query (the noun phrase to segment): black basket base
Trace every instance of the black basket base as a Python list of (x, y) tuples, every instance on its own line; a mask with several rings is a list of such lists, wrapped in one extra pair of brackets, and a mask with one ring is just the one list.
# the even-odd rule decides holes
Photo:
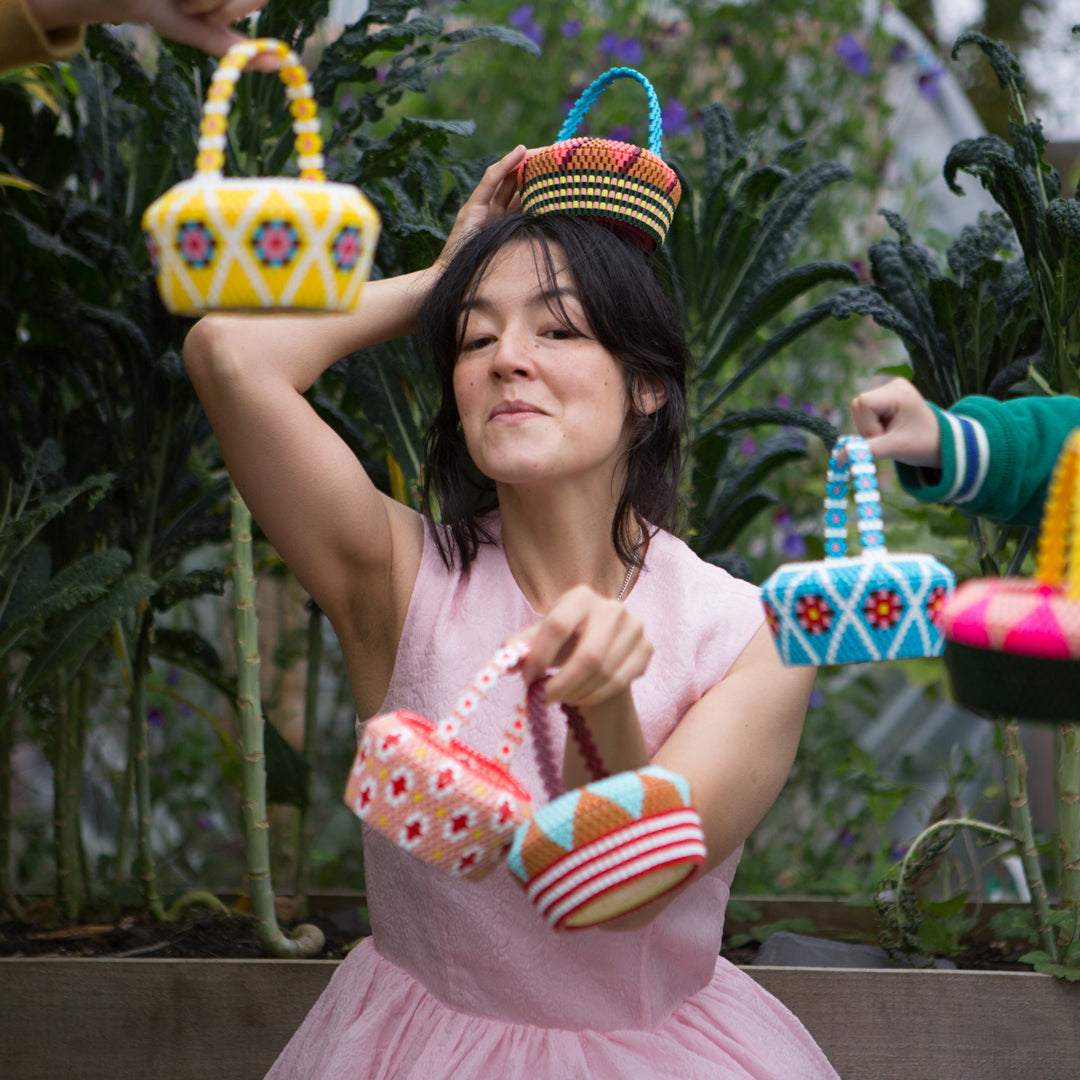
[(1028, 656), (978, 648), (947, 640), (943, 654), (954, 699), (957, 703), (980, 715), (993, 720), (1011, 719), (1065, 723), (1080, 722), (1080, 660), (1062, 660)]

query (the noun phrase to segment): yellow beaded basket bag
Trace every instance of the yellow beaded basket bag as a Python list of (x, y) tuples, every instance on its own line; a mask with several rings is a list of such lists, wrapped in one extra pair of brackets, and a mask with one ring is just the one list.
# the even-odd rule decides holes
[[(146, 209), (142, 222), (162, 301), (170, 313), (196, 317), (210, 311), (347, 311), (354, 307), (369, 273), (380, 229), (379, 215), (367, 198), (353, 185), (326, 181), (317, 110), (307, 72), (296, 54), (279, 40), (267, 38), (241, 42), (231, 48), (217, 67), (203, 108), (195, 174), (172, 187)], [(223, 177), (230, 102), (239, 76), (250, 61), (262, 53), (275, 59), (289, 100), (300, 178)]]

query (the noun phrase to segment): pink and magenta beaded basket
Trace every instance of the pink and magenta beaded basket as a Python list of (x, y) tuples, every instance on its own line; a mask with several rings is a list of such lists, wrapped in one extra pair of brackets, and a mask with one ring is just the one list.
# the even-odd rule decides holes
[(707, 847), (700, 817), (694, 807), (689, 783), (681, 776), (655, 764), (609, 776), (578, 711), (564, 706), (571, 735), (576, 739), (586, 763), (596, 779), (582, 787), (562, 794), (557, 768), (542, 759), (551, 756), (543, 736), (543, 725), (533, 707), (538, 699), (533, 687), (529, 689), (530, 720), (541, 771), (550, 800), (517, 830), (506, 864), (542, 917), (555, 929), (576, 929), (597, 925), (638, 909), (682, 884), (705, 864)]
[(419, 714), (405, 709), (375, 717), (365, 727), (344, 793), (344, 802), (362, 820), (407, 851), (459, 877), (478, 881), (505, 859), (516, 829), (531, 816), (531, 795), (508, 770), (510, 762), (522, 739), (526, 723), (525, 701), (520, 704), (506, 732), (496, 758), (482, 754), (456, 736), (498, 678), (512, 670), (528, 652), (528, 644), (520, 643), (504, 647), (473, 681), (448, 717), (438, 724)]
[[(763, 583), (762, 595), (767, 621), (785, 665), (842, 664), (940, 655), (945, 643), (939, 625), (942, 606), (955, 588), (955, 576), (942, 562), (927, 554), (889, 552), (885, 544), (879, 491), (873, 458), (863, 438), (849, 435), (838, 439), (829, 461), (824, 509), (825, 560), (784, 564)], [(848, 518), (847, 501), (850, 480), (862, 553), (856, 557), (847, 555)], [(846, 460), (840, 461), (840, 450), (846, 451)]]
[[(663, 244), (680, 199), (681, 187), (675, 171), (662, 160), (662, 122), (659, 101), (649, 79), (631, 68), (614, 68), (598, 78), (585, 90), (569, 114), (554, 144), (529, 154), (519, 168), (518, 181), (523, 212), (536, 215), (557, 212), (603, 218), (648, 252)], [(611, 139), (573, 136), (587, 112), (605, 88), (619, 78), (634, 78), (645, 88), (649, 103), (649, 139), (647, 148)]]
[(1035, 572), (1033, 578), (991, 577), (963, 581), (942, 611), (942, 625), (946, 640), (944, 656), (954, 698), (971, 710), (987, 716), (1072, 722), (1080, 720), (1080, 431), (1072, 432), (1060, 455), (1051, 481), (1039, 534)]

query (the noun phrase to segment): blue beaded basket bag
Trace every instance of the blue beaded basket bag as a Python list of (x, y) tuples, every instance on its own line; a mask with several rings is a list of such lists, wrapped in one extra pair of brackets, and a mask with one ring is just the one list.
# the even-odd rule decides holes
[[(777, 569), (761, 586), (766, 617), (785, 665), (843, 664), (940, 655), (945, 644), (939, 624), (941, 608), (956, 586), (953, 573), (930, 554), (888, 552), (885, 544), (879, 491), (874, 460), (863, 438), (843, 435), (834, 446), (828, 468), (824, 516), (825, 560), (785, 564)], [(862, 554), (854, 557), (847, 554), (849, 482), (852, 492)], [(846, 450), (846, 461), (840, 462), (839, 451)]]

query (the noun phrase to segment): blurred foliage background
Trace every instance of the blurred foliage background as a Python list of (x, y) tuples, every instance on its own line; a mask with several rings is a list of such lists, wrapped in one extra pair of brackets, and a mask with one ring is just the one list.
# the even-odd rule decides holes
[[(303, 51), (320, 107), (331, 179), (359, 184), (384, 216), (375, 274), (387, 276), (424, 266), (439, 250), (457, 207), (489, 161), (517, 143), (550, 143), (583, 87), (611, 66), (633, 66), (649, 76), (663, 105), (664, 153), (684, 177), (686, 196), (659, 267), (687, 321), (693, 344), (690, 541), (701, 554), (759, 582), (782, 560), (819, 557), (824, 462), (854, 392), (879, 370), (917, 374), (917, 362), (888, 321), (871, 251), (915, 236), (924, 268), (956, 242), (926, 192), (950, 152), (914, 164), (895, 139), (897, 114), (939, 116), (944, 83), (956, 79), (988, 130), (1009, 141), (1009, 96), (981, 48), (951, 56), (926, 2), (895, 5), (911, 18), (902, 35), (875, 7), (841, 0), (666, 4), (634, 0), (563, 3), (272, 0), (251, 27)], [(239, 756), (230, 627), (224, 604), (228, 477), (178, 359), (188, 322), (166, 315), (156, 296), (138, 221), (147, 203), (193, 169), (198, 116), (214, 61), (138, 31), (95, 30), (72, 63), (0, 76), (0, 653), (0, 899), (14, 911), (26, 895), (51, 894), (68, 917), (105, 905), (147, 901), (147, 872), (167, 897), (195, 887), (234, 891), (240, 883)], [(947, 805), (1000, 818), (1003, 793), (993, 726), (977, 721), (962, 746), (865, 740), (902, 701), (922, 717), (948, 705), (939, 661), (823, 671), (790, 785), (747, 846), (736, 889), (869, 897), (917, 830)], [(339, 799), (353, 747), (353, 712), (335, 643), (309, 668), (316, 613), (270, 547), (258, 545), (259, 595), (276, 879), (287, 892), (302, 848), (314, 889), (363, 888), (358, 827)], [(408, 339), (344, 358), (319, 381), (310, 398), (389, 493), (416, 498), (422, 431), (435, 406), (433, 381), (418, 343)], [(231, 115), (228, 172), (271, 175), (295, 171), (287, 110), (276, 78), (245, 74)], [(933, 552), (966, 577), (985, 554), (958, 511), (914, 505), (883, 470), (890, 546)], [(627, 80), (606, 92), (587, 119), (587, 133), (643, 141), (647, 118), (640, 86)], [(1034, 3), (987, 3), (977, 29), (1020, 47)], [(984, 896), (1017, 894), (994, 852), (956, 860)], [(1005, 219), (988, 261), (1023, 272), (1022, 251)], [(318, 739), (302, 746), (304, 700), (317, 704)], [(1062, 388), (1052, 370), (1041, 393)], [(998, 388), (1009, 394), (1028, 369)]]

